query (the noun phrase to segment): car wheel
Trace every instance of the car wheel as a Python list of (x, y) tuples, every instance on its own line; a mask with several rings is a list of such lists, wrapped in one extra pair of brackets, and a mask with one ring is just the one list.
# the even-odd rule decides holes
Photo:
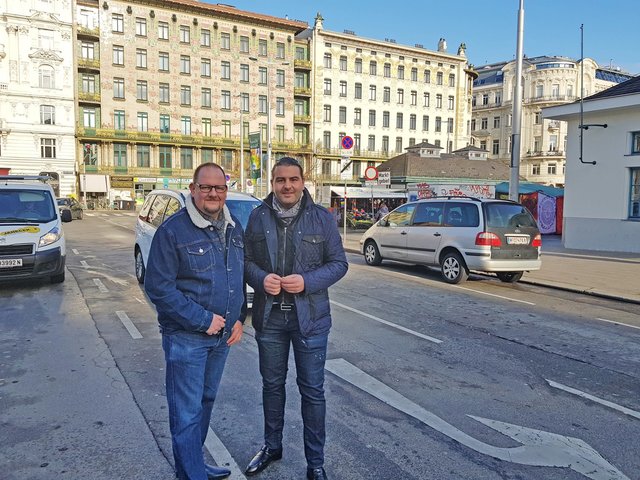
[(135, 254), (135, 272), (137, 280), (141, 285), (144, 281), (146, 270), (144, 264), (143, 257), (140, 249), (136, 249)]
[(364, 247), (364, 256), (365, 260), (368, 265), (377, 266), (381, 264), (382, 258), (380, 254), (377, 246), (374, 241), (368, 241)]
[(463, 282), (468, 278), (468, 273), (467, 268), (461, 256), (456, 252), (448, 252), (443, 256), (441, 263), (441, 273), (443, 278), (447, 283), (456, 284)]
[(503, 282), (510, 283), (514, 283), (518, 281), (522, 278), (524, 272), (520, 271), (515, 271), (517, 272), (496, 272), (497, 277)]
[(65, 273), (64, 271), (60, 274), (51, 276), (50, 280), (52, 284), (54, 284), (63, 283), (65, 279)]

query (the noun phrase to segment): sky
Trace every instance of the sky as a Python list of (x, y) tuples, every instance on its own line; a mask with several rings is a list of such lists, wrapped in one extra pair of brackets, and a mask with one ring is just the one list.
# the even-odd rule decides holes
[[(477, 67), (488, 64), (515, 59), (516, 52), (518, 0), (325, 0), (321, 1), (303, 0), (225, 0), (227, 4), (243, 10), (304, 21), (312, 27), (317, 11), (323, 15), (325, 29), (338, 32), (352, 30), (359, 36), (380, 40), (395, 39), (398, 44), (407, 45), (421, 44), (427, 49), (436, 50), (440, 37), (446, 38), (449, 53), (456, 53), (460, 43), (466, 43), (469, 62)], [(584, 23), (584, 56), (594, 59), (599, 65), (616, 67), (633, 74), (640, 74), (640, 29), (637, 24), (640, 13), (640, 2), (636, 0), (524, 0), (524, 34), (523, 51), (526, 56), (556, 55), (580, 59), (580, 25)], [(209, 3), (225, 3), (221, 0), (200, 0)]]

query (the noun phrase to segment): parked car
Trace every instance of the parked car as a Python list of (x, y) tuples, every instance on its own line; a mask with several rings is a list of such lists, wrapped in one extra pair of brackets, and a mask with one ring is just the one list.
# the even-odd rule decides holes
[(22, 279), (47, 278), (53, 283), (62, 283), (65, 279), (66, 246), (61, 223), (71, 221), (71, 212), (67, 210), (59, 212), (52, 187), (46, 182), (50, 177), (24, 176), (0, 176), (0, 281), (13, 281)]
[(70, 210), (72, 219), (76, 219), (83, 220), (83, 208), (81, 204), (77, 200), (73, 198), (57, 198), (57, 204), (61, 213), (64, 210)]
[[(134, 248), (135, 270), (136, 277), (139, 283), (143, 284), (152, 240), (158, 227), (169, 217), (185, 206), (185, 201), (189, 194), (189, 190), (174, 191), (161, 189), (152, 191), (146, 198), (138, 217), (135, 229), (135, 243)], [(260, 200), (248, 194), (228, 191), (225, 203), (233, 215), (240, 221), (241, 225), (245, 229), (252, 210), (261, 204)], [(253, 289), (247, 285), (247, 300), (250, 307), (253, 299)]]
[(395, 209), (366, 231), (360, 241), (360, 248), (367, 264), (378, 265), (385, 259), (408, 263), (439, 267), (444, 280), (449, 283), (456, 284), (466, 280), (470, 270), (493, 272), (504, 282), (517, 282), (525, 271), (539, 270), (541, 266), (541, 236), (534, 218), (525, 207), (518, 203), (506, 200), (482, 199), (467, 197), (437, 197), (407, 203)]

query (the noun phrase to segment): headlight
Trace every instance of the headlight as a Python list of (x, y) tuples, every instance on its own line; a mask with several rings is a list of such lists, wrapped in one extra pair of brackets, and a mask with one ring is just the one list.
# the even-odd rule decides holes
[(40, 238), (39, 243), (39, 247), (47, 246), (59, 240), (63, 235), (62, 229), (58, 227), (54, 227), (54, 228)]

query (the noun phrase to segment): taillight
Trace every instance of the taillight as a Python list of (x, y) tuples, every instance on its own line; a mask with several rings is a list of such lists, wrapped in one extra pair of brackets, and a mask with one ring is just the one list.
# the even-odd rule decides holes
[(536, 234), (533, 239), (531, 243), (531, 246), (534, 247), (541, 247), (542, 245), (541, 234)]
[(497, 247), (501, 246), (501, 241), (499, 237), (495, 233), (487, 232), (479, 232), (476, 237), (475, 244), (481, 246), (486, 246)]

